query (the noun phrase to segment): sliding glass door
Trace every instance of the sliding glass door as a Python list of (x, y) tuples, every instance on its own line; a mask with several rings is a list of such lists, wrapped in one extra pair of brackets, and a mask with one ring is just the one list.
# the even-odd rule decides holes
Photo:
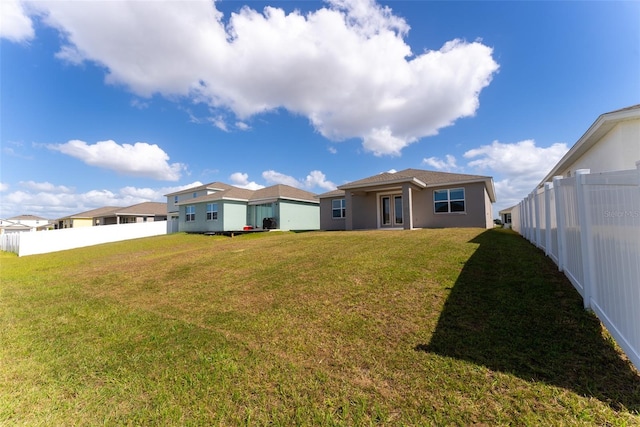
[(403, 203), (401, 195), (385, 195), (380, 197), (380, 223), (381, 227), (393, 227), (403, 225)]

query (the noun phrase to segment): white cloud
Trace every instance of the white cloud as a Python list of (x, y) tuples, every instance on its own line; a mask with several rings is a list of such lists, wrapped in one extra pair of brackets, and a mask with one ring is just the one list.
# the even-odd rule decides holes
[(14, 42), (22, 42), (31, 40), (35, 34), (33, 27), (32, 21), (26, 13), (21, 3), (17, 0), (2, 0), (0, 3), (0, 38), (5, 38)]
[(90, 145), (83, 141), (77, 140), (72, 140), (64, 144), (50, 144), (46, 147), (82, 160), (86, 164), (112, 170), (125, 175), (140, 176), (159, 180), (176, 181), (181, 177), (181, 172), (187, 167), (179, 163), (168, 164), (169, 157), (158, 145), (141, 142), (133, 144), (124, 144), (120, 145), (111, 140), (98, 142), (94, 145)]
[(301, 180), (295, 178), (291, 176), (280, 173), (273, 170), (263, 171), (262, 176), (269, 185), (282, 184), (311, 191), (316, 188), (324, 190), (332, 190), (336, 188), (336, 186), (333, 182), (326, 180), (325, 174), (318, 170), (311, 171), (306, 177), (305, 179)]
[(337, 187), (333, 182), (326, 180), (326, 175), (318, 170), (314, 170), (309, 173), (306, 178), (304, 182), (304, 187), (309, 189), (317, 187), (328, 191), (335, 190)]
[(564, 143), (556, 143), (548, 147), (538, 147), (534, 140), (525, 140), (514, 143), (502, 143), (495, 141), (491, 144), (467, 151), (463, 156), (467, 159), (472, 159), (467, 166), (487, 175), (494, 176), (497, 202), (495, 215), (501, 209), (514, 205), (520, 201), (535, 188), (550, 170), (564, 155), (568, 150), (568, 146)]
[(19, 185), (28, 190), (41, 192), (70, 193), (74, 192), (73, 188), (61, 185), (57, 186), (48, 182), (21, 181), (20, 180)]
[(335, 147), (331, 146), (330, 147), (329, 145), (328, 150), (331, 154), (337, 154), (337, 149)]
[(185, 189), (202, 185), (199, 181), (180, 186), (156, 188), (139, 188), (128, 186), (115, 191), (107, 189), (96, 189), (78, 193), (66, 186), (47, 183), (38, 183), (31, 181), (19, 183), (24, 189), (3, 194), (0, 206), (0, 217), (10, 217), (22, 214), (33, 214), (50, 219), (54, 219), (81, 212), (106, 206), (120, 206), (124, 207), (148, 201), (167, 202), (164, 195)]
[(39, 2), (32, 5), (43, 14), (43, 22), (59, 30), (64, 43), (57, 56), (74, 64), (91, 60), (107, 69), (106, 82), (121, 84), (139, 96), (163, 95), (172, 100), (186, 98), (221, 112), (212, 123), (224, 130), (227, 112), (234, 113), (233, 123), (267, 111), (283, 108), (294, 114), (305, 116), (319, 133), (333, 141), (360, 138), (365, 149), (377, 155), (399, 155), (404, 147), (453, 123), (459, 118), (473, 116), (479, 105), (479, 94), (490, 82), (498, 67), (491, 48), (479, 42), (449, 41), (437, 50), (426, 49), (415, 55), (404, 39), (409, 30), (407, 21), (371, 0), (330, 0), (326, 6), (304, 15), (297, 11), (288, 14), (280, 8), (267, 7), (261, 12), (246, 7), (224, 19), (211, 0), (194, 0), (187, 2), (85, 2)]
[(468, 159), (478, 158), (469, 162), (468, 166), (484, 170), (491, 170), (498, 171), (509, 176), (523, 176), (537, 179), (536, 185), (562, 157), (568, 150), (568, 146), (564, 143), (556, 143), (548, 147), (538, 147), (534, 140), (526, 140), (514, 143), (501, 143), (495, 140), (489, 145), (484, 145), (478, 148), (470, 150), (464, 153), (464, 157)]
[(423, 159), (422, 163), (433, 168), (438, 170), (449, 171), (449, 172), (458, 169), (455, 156), (450, 155), (446, 155), (444, 160), (436, 157), (431, 157)]
[(259, 189), (264, 188), (264, 186), (256, 183), (256, 182), (248, 180), (248, 174), (239, 172), (231, 174), (229, 178), (232, 183), (230, 184), (241, 188), (245, 188), (251, 190), (255, 190)]
[(6, 191), (10, 188), (9, 184), (4, 183), (0, 182), (0, 192), (2, 192)]
[(235, 124), (236, 128), (240, 130), (245, 131), (251, 129), (250, 125), (249, 125), (246, 123), (241, 121), (237, 121)]
[(267, 170), (262, 173), (262, 177), (267, 183), (269, 185), (283, 184), (298, 188), (302, 188), (302, 183), (294, 177), (286, 175), (276, 171), (272, 170)]

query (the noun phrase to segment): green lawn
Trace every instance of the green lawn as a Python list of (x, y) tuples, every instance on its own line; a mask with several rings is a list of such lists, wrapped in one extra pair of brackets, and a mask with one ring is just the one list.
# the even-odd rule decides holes
[(401, 425), (640, 425), (640, 377), (593, 315), (583, 310), (580, 297), (548, 258), (510, 230), (451, 229), (406, 231), (267, 233), (232, 238), (176, 234), (22, 258), (0, 253), (0, 425)]

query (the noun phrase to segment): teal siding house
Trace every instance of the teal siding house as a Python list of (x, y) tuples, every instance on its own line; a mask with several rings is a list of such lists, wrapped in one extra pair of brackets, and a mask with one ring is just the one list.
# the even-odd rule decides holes
[(218, 182), (187, 189), (167, 195), (168, 217), (177, 223), (177, 231), (198, 233), (239, 231), (249, 229), (306, 230), (318, 230), (320, 226), (320, 218), (319, 201), (313, 193), (285, 185), (276, 185), (257, 190), (249, 190)]

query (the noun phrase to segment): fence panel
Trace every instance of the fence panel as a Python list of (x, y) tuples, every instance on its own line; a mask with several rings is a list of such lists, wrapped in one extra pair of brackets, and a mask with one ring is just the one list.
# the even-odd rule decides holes
[(584, 186), (586, 203), (591, 221), (589, 239), (586, 243), (593, 252), (593, 286), (590, 306), (636, 366), (640, 366), (640, 181), (640, 171), (630, 171), (629, 172), (587, 175)]
[(535, 201), (536, 230), (536, 242), (538, 247), (546, 252), (547, 239), (546, 228), (546, 209), (545, 190), (546, 189), (542, 188), (537, 190), (534, 194)]
[(19, 250), (20, 244), (20, 237), (22, 233), (18, 232), (19, 233), (6, 233), (0, 234), (0, 250), (8, 252), (16, 253), (17, 254)]
[(167, 226), (166, 221), (154, 221), (152, 222), (73, 228), (26, 233), (21, 236), (19, 251), (19, 256), (47, 253), (106, 243), (167, 234)]
[(563, 265), (560, 266), (579, 293), (584, 297), (584, 275), (582, 259), (582, 245), (578, 215), (578, 206), (576, 194), (576, 177), (571, 177), (556, 181), (559, 185), (558, 191), (559, 199), (555, 202), (561, 204), (561, 220), (564, 227), (558, 230), (558, 234), (562, 234), (561, 237), (565, 243), (564, 252), (565, 257)]
[(552, 185), (545, 186), (546, 194), (546, 224), (548, 240), (547, 241), (547, 253), (558, 266), (559, 262), (558, 228), (556, 212), (556, 207), (555, 192)]

